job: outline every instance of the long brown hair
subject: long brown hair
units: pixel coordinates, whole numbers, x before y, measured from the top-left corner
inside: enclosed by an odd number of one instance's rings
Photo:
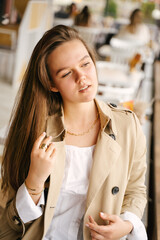
[[[134,25],[135,17],[139,11],[140,12],[142,11],[138,8],[137,8],[131,13],[130,18],[130,24],[131,26]]]
[[[53,93],[50,89],[54,83],[50,76],[47,64],[48,55],[55,49],[66,41],[77,39],[81,40],[85,46],[95,65],[94,55],[92,52],[74,29],[63,25],[59,25],[46,32],[37,44],[33,52],[15,102],[14,108],[11,115],[9,131],[4,148],[2,166],[1,172],[2,174],[2,189],[5,194],[10,186],[16,191],[24,181],[28,174],[30,163],[30,156],[33,145],[38,136],[45,130],[46,119],[48,115],[51,115],[59,112],[62,101],[62,99],[59,93]]]

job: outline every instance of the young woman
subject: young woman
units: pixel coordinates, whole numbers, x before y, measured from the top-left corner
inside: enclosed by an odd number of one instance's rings
[[[88,6],[84,6],[84,8],[82,10],[75,18],[74,24],[78,26],[88,27],[91,26],[91,14]]]
[[[151,39],[150,31],[147,25],[143,23],[143,14],[141,10],[139,9],[134,9],[130,16],[130,23],[126,26],[121,29],[117,36],[118,38],[123,39],[132,43],[136,43],[140,46],[142,46],[150,43]]]
[[[8,200],[3,214],[0,221],[0,239],[7,240],[13,239],[36,240],[42,239],[69,240],[93,240],[128,239],[143,240],[147,239],[145,229],[140,219],[142,217],[146,202],[146,189],[144,184],[146,168],[145,156],[146,152],[145,138],[143,134],[139,123],[135,115],[130,111],[106,104],[95,99],[98,83],[94,56],[85,43],[74,29],[60,25],[48,31],[37,44],[34,50],[20,90],[20,94],[17,107],[11,121],[10,131],[5,145],[2,168],[2,191],[8,194]]]

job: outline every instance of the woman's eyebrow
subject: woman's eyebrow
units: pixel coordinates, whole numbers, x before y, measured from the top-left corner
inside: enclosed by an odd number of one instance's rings
[[[56,76],[57,75],[62,71],[68,68],[69,67],[65,67],[60,69],[56,72]],[[80,62],[86,59],[86,58],[90,58],[90,56],[88,55],[86,55],[81,59],[80,59],[79,63]]]
[[[56,76],[62,71],[66,69],[68,67],[63,68],[59,69],[56,73]]]
[[[86,58],[90,58],[90,56],[89,55],[85,55],[80,61],[80,62],[86,59]]]

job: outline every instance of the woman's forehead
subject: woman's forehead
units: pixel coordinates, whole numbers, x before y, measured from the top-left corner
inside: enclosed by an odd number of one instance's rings
[[[76,39],[76,40],[67,41],[59,46],[49,55],[48,60],[48,64],[53,66],[53,62],[54,63],[54,67],[58,67],[62,65],[66,65],[67,66],[71,65],[75,63],[75,64],[82,60],[84,57],[88,55],[89,57],[89,54],[86,48],[82,42],[80,40]]]
[[[69,53],[70,56],[73,52],[74,55],[75,52],[79,52],[83,51],[88,52],[82,41],[78,39],[74,39],[74,40],[67,41],[58,46],[55,50],[52,51],[55,53],[56,53],[60,54],[60,56],[64,54],[62,53]]]

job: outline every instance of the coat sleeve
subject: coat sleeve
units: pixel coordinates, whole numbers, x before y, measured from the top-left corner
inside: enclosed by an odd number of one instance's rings
[[[132,152],[132,156],[130,160],[130,165],[128,183],[126,189],[121,213],[123,213],[127,211],[132,212],[138,216],[140,218],[142,218],[143,214],[146,204],[146,188],[145,184],[146,164],[146,140],[144,135],[142,131],[142,128],[137,118],[134,113],[133,116],[133,130],[137,134],[132,134],[136,136],[134,140],[135,142],[134,146],[135,146]]]
[[[14,197],[13,199],[8,201],[4,210],[3,211],[1,216],[0,217],[0,239],[5,240],[10,240],[17,239],[23,237],[25,233],[31,224],[31,222],[26,224],[24,224],[22,220],[20,218],[16,209],[15,203],[16,201]]]

